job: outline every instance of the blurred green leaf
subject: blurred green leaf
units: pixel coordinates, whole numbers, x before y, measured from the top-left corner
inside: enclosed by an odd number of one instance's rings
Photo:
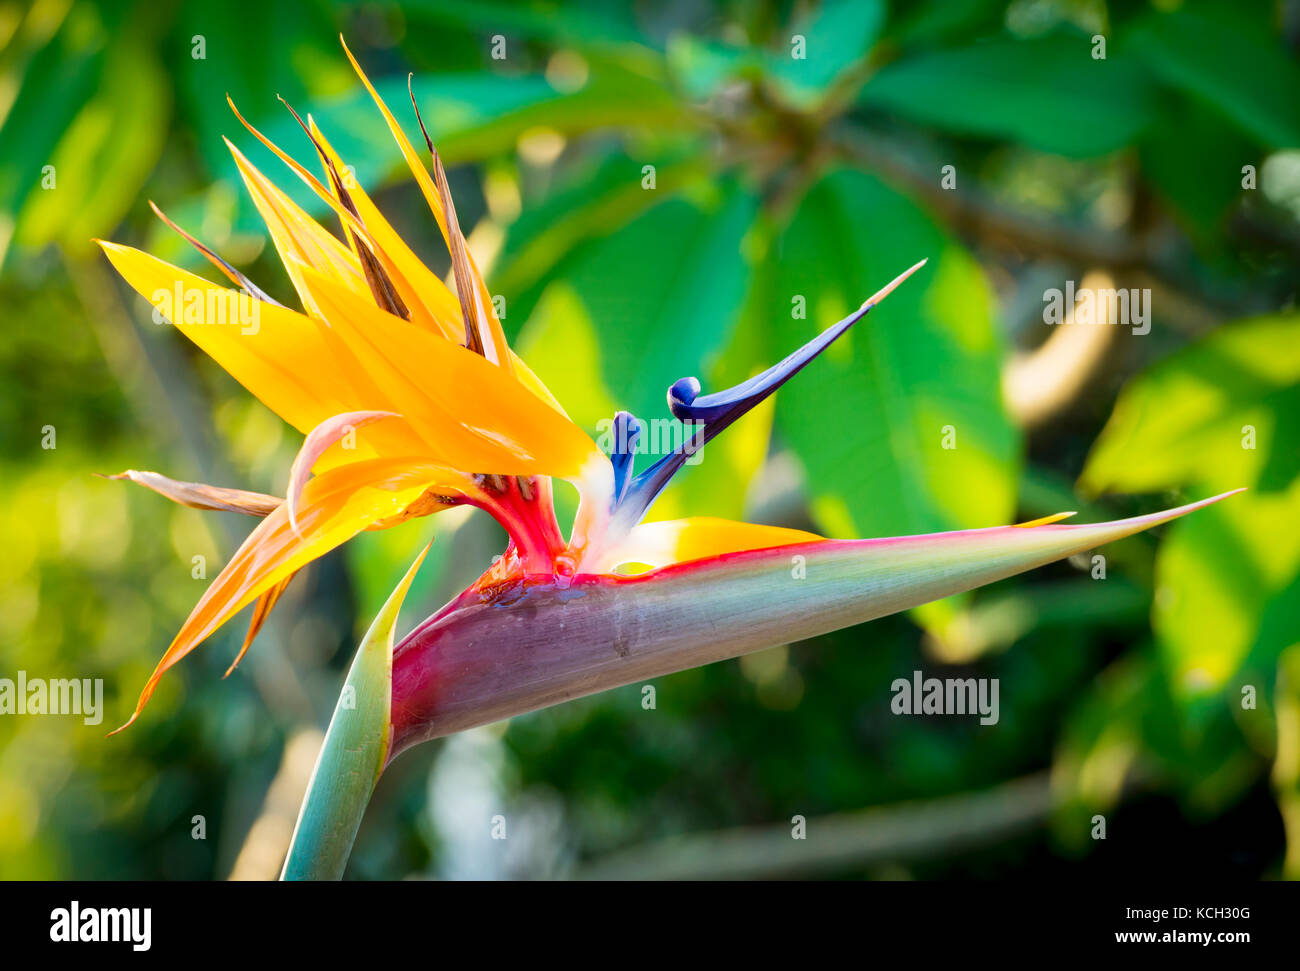
[[[1157,594],[1152,622],[1175,696],[1189,704],[1227,689],[1229,704],[1239,704],[1235,689],[1243,674],[1242,666],[1250,656],[1255,670],[1244,675],[1258,685],[1270,683],[1278,652],[1297,640],[1300,630],[1279,621],[1296,617],[1296,579],[1300,571],[1300,482],[1298,478],[1288,492],[1267,495],[1244,493],[1173,528],[1159,548],[1156,565]],[[1267,611],[1277,615],[1269,625],[1260,623]]]
[[[772,50],[698,38],[683,32],[672,35],[668,47],[668,61],[676,78],[690,96],[698,99],[708,97],[725,81],[737,78],[771,79],[788,100],[804,108],[816,104],[836,80],[871,51],[883,25],[886,11],[881,0],[828,0],[813,11],[805,13],[786,30],[778,32],[779,41]]]
[[[253,5],[234,3],[181,5],[174,37],[181,49],[173,51],[174,82],[187,122],[193,131],[194,146],[212,174],[229,174],[235,185],[240,185],[222,135],[246,148],[246,154],[269,174],[275,158],[246,134],[226,103],[227,94],[250,122],[266,132],[268,124],[288,116],[277,94],[301,111],[315,99],[356,91],[355,77],[338,43],[338,25],[324,5],[286,0],[264,0]],[[251,41],[253,32],[266,43]]]
[[[163,145],[169,103],[165,76],[153,52],[142,44],[129,41],[113,44],[105,61],[103,78],[95,94],[75,116],[49,158],[56,175],[56,187],[31,194],[20,215],[14,240],[23,246],[38,247],[55,239],[61,242],[67,252],[79,255],[90,251],[92,237],[109,233],[132,205],[159,158]]]
[[[771,352],[779,357],[843,316],[916,260],[927,256],[931,262],[777,395],[777,426],[806,468],[816,519],[832,535],[877,536],[1006,523],[1013,510],[1020,438],[1005,416],[1000,397],[1001,342],[992,322],[990,286],[973,260],[909,201],[869,175],[839,170],[813,186],[771,252],[758,312],[777,345]],[[801,298],[806,301],[807,320],[793,316]],[[943,447],[950,425],[955,448]]]
[[[1270,678],[1277,654],[1294,636],[1282,621],[1292,613],[1293,584],[1300,567],[1300,316],[1284,314],[1233,322],[1149,369],[1126,386],[1088,460],[1079,484],[1088,491],[1154,491],[1194,485],[1212,490],[1250,485],[1260,490],[1246,493],[1170,529],[1156,560],[1157,598],[1152,622],[1173,692],[1189,708],[1189,717],[1204,720],[1202,700],[1234,684],[1249,656],[1256,678]]]
[[[1000,27],[1005,14],[1005,3],[1000,0],[945,0],[945,2],[918,6],[914,9],[898,10],[898,25],[891,30],[891,39],[903,45],[922,43],[964,35],[969,36]]]
[[[1287,649],[1279,660],[1277,677],[1276,704],[1277,729],[1276,756],[1272,777],[1283,822],[1287,832],[1287,851],[1283,864],[1282,877],[1291,880],[1300,879],[1300,643]]]
[[[1193,101],[1181,100],[1161,110],[1138,144],[1142,173],[1174,211],[1189,234],[1204,248],[1225,248],[1231,245],[1224,233],[1226,216],[1231,205],[1243,196],[1242,167],[1256,157],[1248,139],[1216,113]],[[1196,159],[1196,165],[1188,165],[1188,159]]]
[[[815,12],[807,13],[795,21],[782,50],[767,59],[768,69],[799,103],[810,104],[850,67],[868,54],[883,27],[886,11],[883,0],[825,0]],[[805,40],[799,56],[794,55],[794,39],[800,37]]]
[[[1148,492],[1200,484],[1216,492],[1247,485],[1273,490],[1287,487],[1300,471],[1300,315],[1288,313],[1234,322],[1151,368],[1126,385],[1105,428],[1092,449],[1080,480],[1080,487],[1095,494],[1104,491]]]
[[[619,406],[645,419],[668,418],[664,394],[671,383],[684,375],[697,374],[727,339],[738,319],[750,272],[740,247],[755,213],[755,200],[737,184],[724,184],[715,198],[697,202],[678,197],[660,203],[626,225],[581,246],[556,269],[555,277],[564,280],[582,303],[600,338],[599,356],[604,380]]]
[[[1300,88],[1300,66],[1265,29],[1259,29],[1238,5],[1205,5],[1152,14],[1135,28],[1124,47],[1172,88],[1190,95],[1220,112],[1224,119],[1270,148],[1300,147],[1300,103],[1294,95]]]
[[[683,31],[670,36],[667,47],[667,62],[674,79],[690,99],[705,100],[725,82],[734,78],[748,77],[755,80],[761,77],[768,54],[751,48],[696,37]]]
[[[110,43],[115,33],[123,30],[127,7],[103,11],[88,2],[29,11],[0,53],[0,263],[20,222],[26,244],[37,246],[59,236],[79,204],[91,204],[89,158],[106,151],[119,158],[134,152],[151,167],[162,131],[134,130],[146,139],[143,145],[109,147],[105,121],[115,113],[119,122],[130,109],[131,80],[117,86],[111,96],[103,91],[107,62],[130,69],[132,64],[121,48],[147,58],[135,75],[147,74],[154,89],[140,92],[145,99],[143,120],[150,120],[150,105],[166,100],[150,54],[137,40],[114,48]],[[120,191],[114,185],[107,199],[95,200],[105,210],[131,205],[137,182]],[[70,141],[70,127],[78,122],[78,135],[94,138],[90,145]],[[64,217],[61,224],[45,226],[41,212]],[[38,211],[35,217],[26,215],[25,206],[29,201]],[[64,174],[60,167],[70,164],[74,167]]]
[[[600,332],[580,296],[568,281],[560,280],[547,287],[530,316],[526,327],[515,344],[515,349],[555,395],[573,420],[581,427],[593,433],[601,421],[609,420],[620,407],[605,381]]]
[[[477,32],[491,31],[505,35],[508,41],[523,38],[561,43],[583,49],[598,45],[638,43],[644,39],[637,27],[632,4],[604,2],[573,3],[531,2],[526,3],[478,2],[470,5],[452,0],[416,0],[409,5],[407,15],[413,19],[432,19]]]
[[[667,196],[671,196],[711,172],[711,166],[696,144],[693,152],[635,159],[623,151],[606,152],[593,164],[584,165],[540,199],[525,198],[523,211],[510,227],[491,279],[494,292],[507,295],[512,312],[505,323],[508,333],[530,313],[549,272],[580,244],[606,235],[612,227],[623,226]],[[653,166],[656,187],[652,192],[642,186],[646,165]]]
[[[1147,725],[1172,725],[1174,718],[1151,650],[1130,652],[1101,673],[1068,715],[1053,760],[1053,779],[1057,794],[1057,806],[1053,814],[1053,835],[1065,849],[1081,855],[1091,842],[1089,838],[1094,813],[1109,813],[1122,797],[1124,787],[1144,751]],[[1176,740],[1176,733],[1166,726],[1165,735]]]
[[[1300,430],[1300,360],[1297,316],[1283,314],[1234,322],[1150,368],[1126,385],[1086,464],[1079,486],[1088,491],[1151,491],[1192,486],[1213,490],[1228,482],[1267,490],[1244,493],[1170,528],[1157,551],[1153,621],[1162,678],[1171,701],[1176,743],[1163,749],[1163,767],[1179,779],[1190,805],[1215,813],[1236,799],[1258,772],[1258,761],[1243,740],[1269,734],[1260,705],[1271,686],[1279,652],[1295,641],[1300,616]],[[1160,748],[1149,723],[1139,739],[1148,751]],[[1243,705],[1242,686],[1251,686],[1257,704]]]
[[[1105,59],[1093,59],[1090,39],[1080,34],[1056,33],[1028,40],[997,38],[969,46],[908,56],[881,69],[860,91],[859,104],[892,112],[904,118],[959,134],[1011,139],[1041,150],[1074,157],[1094,157],[1128,145],[1154,118],[1154,100],[1144,75],[1132,59],[1110,50]]]
[[[680,126],[686,122],[680,105],[673,99],[652,67],[628,66],[611,59],[594,64],[590,79],[577,91],[560,91],[541,75],[514,76],[488,73],[419,75],[410,82],[430,135],[447,164],[480,159],[515,149],[520,137],[539,128],[569,136],[605,127]],[[343,160],[354,168],[357,181],[372,188],[386,183],[395,175],[408,179],[406,166],[381,114],[365,90],[352,86],[347,95],[295,105],[304,117],[310,112]],[[416,146],[422,145],[407,85],[406,76],[371,78],[376,88]],[[284,110],[262,128],[270,139],[302,159],[310,146],[296,121]],[[284,168],[247,137],[238,141],[255,162],[266,161],[272,174]],[[310,212],[321,212],[324,206],[288,179],[286,187]],[[241,208],[241,227],[256,225],[256,210],[248,203]],[[225,165],[228,179],[238,184],[232,163]]]

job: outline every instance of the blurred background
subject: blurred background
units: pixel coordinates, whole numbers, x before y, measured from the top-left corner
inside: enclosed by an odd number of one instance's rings
[[[1242,485],[1252,491],[1149,534],[891,619],[658,680],[653,711],[635,685],[423,746],[402,757],[382,779],[349,866],[349,877],[1115,878],[1140,873],[1266,879],[1300,876],[1300,173],[1300,4],[1105,0],[733,2],[103,2],[0,2],[0,446],[0,677],[103,678],[104,723],[54,716],[0,717],[0,878],[264,878],[276,876],[314,757],[356,642],[420,546],[437,536],[399,625],[407,630],[485,568],[504,538],[484,515],[454,512],[359,538],[299,576],[236,674],[220,679],[245,633],[239,620],[171,672],[137,725],[107,740],[206,583],[192,575],[195,555],[217,570],[252,526],[247,518],[180,508],[143,489],[93,476],[129,468],[282,494],[299,437],[168,327],[158,327],[89,241],[109,236],[211,276],[207,264],[148,212],[149,198],[284,302],[292,293],[220,138],[224,133],[313,213],[317,203],[231,116],[223,98],[310,166],[312,149],[276,96],[311,114],[406,238],[442,274],[449,266],[434,223],[337,41],[340,31],[412,135],[407,74],[444,159],[462,220],[518,350],[590,432],[618,408],[665,418],[664,389],[684,374],[723,387],[778,359],[922,256],[931,264],[821,360],[707,450],[654,509],[654,518],[706,513],[861,537],[994,525],[1075,509],[1083,521],[1137,514]],[[1000,678],[1000,722],[892,716],[890,682],[919,668],[929,676]],[[1066,285],[1149,290],[1150,328],[1045,324],[1045,293]],[[807,819],[808,841],[790,840],[792,817]],[[495,815],[508,819],[508,840],[490,839]]]

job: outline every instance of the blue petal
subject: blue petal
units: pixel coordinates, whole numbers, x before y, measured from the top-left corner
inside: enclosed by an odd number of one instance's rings
[[[902,282],[926,262],[922,260],[896,278],[852,313],[767,370],[729,389],[700,396],[701,385],[695,377],[680,378],[667,391],[668,406],[674,416],[688,425],[682,448],[664,456],[652,466],[629,480],[626,475],[631,469],[631,454],[613,453],[611,457],[615,467],[615,495],[612,522],[627,529],[639,522],[676,472],[691,456],[727,427],[767,397],[820,354]],[[622,417],[637,422],[629,413],[621,412],[615,419],[616,437]],[[634,433],[630,448],[634,451],[636,438]]]
[[[612,429],[613,441],[610,458],[614,474],[614,488],[613,501],[615,505],[622,501],[630,484],[636,448],[642,429],[641,422],[629,412],[621,411],[614,416]]]

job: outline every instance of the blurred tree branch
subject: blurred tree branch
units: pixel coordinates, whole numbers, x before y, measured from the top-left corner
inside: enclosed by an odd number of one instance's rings
[[[806,824],[807,839],[793,839],[791,824],[752,827],[667,839],[613,854],[577,870],[573,877],[585,880],[674,880],[778,878],[823,876],[892,863],[915,861],[996,843],[1043,825],[1054,805],[1047,771],[1006,782],[985,791],[810,818]]]
[[[1107,231],[1010,211],[973,191],[942,188],[938,163],[923,171],[900,147],[842,126],[829,137],[839,156],[852,164],[876,171],[910,191],[932,208],[955,232],[1020,259],[1056,258],[1075,266],[1105,270],[1127,285],[1150,289],[1170,318],[1192,334],[1205,333],[1234,311],[1206,294],[1174,264],[1173,236],[1158,227],[1138,233]]]

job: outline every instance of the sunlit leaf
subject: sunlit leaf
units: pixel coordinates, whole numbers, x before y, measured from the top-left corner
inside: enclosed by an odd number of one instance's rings
[[[579,164],[539,199],[525,196],[521,215],[510,225],[498,264],[490,279],[495,293],[510,294],[509,305],[516,313],[504,323],[508,334],[516,331],[528,314],[555,267],[582,243],[608,234],[682,189],[712,175],[708,160],[702,156],[702,144],[690,143],[690,153],[635,158],[623,151],[608,152],[591,164]],[[654,189],[645,188],[647,165],[654,174]]]
[[[1148,370],[1123,389],[1113,413],[1089,456],[1079,485],[1089,491],[1151,492],[1199,483],[1214,489],[1253,485],[1269,490],[1287,487],[1300,471],[1300,315],[1287,313],[1232,323]]]
[[[807,194],[789,226],[775,241],[757,309],[783,355],[841,316],[915,260],[927,255],[931,262],[777,396],[777,428],[804,464],[817,521],[829,534],[869,536],[1008,522],[1013,510],[1019,439],[1002,410],[999,387],[1001,343],[992,321],[989,286],[978,266],[916,207],[872,177],[843,170],[827,177]]]
[[[557,269],[556,278],[565,280],[582,303],[598,334],[603,380],[620,406],[645,420],[670,420],[665,401],[665,390],[680,377],[695,374],[731,334],[739,314],[750,270],[741,252],[741,242],[755,214],[755,200],[738,185],[727,184],[717,198],[699,204],[679,198],[662,202],[621,228],[579,247]]]
[[[1254,670],[1245,675],[1256,684],[1269,683],[1278,652],[1300,638],[1300,631],[1281,622],[1286,617],[1296,617],[1295,585],[1300,569],[1300,478],[1288,492],[1269,495],[1252,492],[1177,526],[1162,544],[1157,557],[1156,598],[1152,621],[1171,685],[1177,697],[1191,702],[1236,686],[1248,657]],[[1268,625],[1261,622],[1267,611],[1278,614]]]
[[[61,31],[32,59],[19,96],[0,131],[0,200],[7,197],[18,220],[5,227],[0,219],[0,257],[5,249],[7,230],[13,231],[15,243],[34,249],[56,240],[70,253],[81,255],[90,250],[90,237],[110,231],[124,215],[161,154],[169,104],[168,87],[157,54],[145,43],[128,38],[104,45],[110,24],[91,23],[96,14],[81,4],[67,18]],[[48,59],[62,54],[65,60],[52,67]]]

